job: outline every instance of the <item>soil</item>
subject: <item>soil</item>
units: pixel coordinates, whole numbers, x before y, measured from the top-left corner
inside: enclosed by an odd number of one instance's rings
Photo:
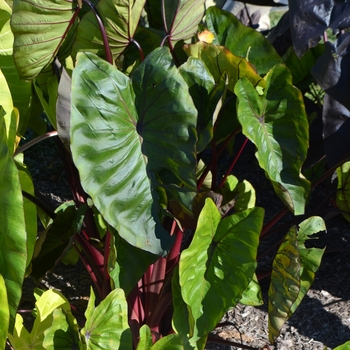
[[[327,231],[318,235],[319,239],[315,244],[320,247],[327,247],[321,266],[316,275],[315,281],[296,312],[284,326],[281,333],[274,346],[268,347],[267,310],[267,305],[266,301],[269,282],[268,278],[261,280],[261,285],[265,302],[262,307],[255,307],[240,305],[228,312],[222,320],[226,325],[215,330],[212,337],[217,337],[219,342],[227,340],[257,349],[301,350],[322,349],[333,349],[350,339],[350,224],[339,215],[327,220]],[[70,198],[68,183],[58,157],[53,140],[46,140],[51,146],[52,155],[41,154],[40,148],[35,147],[27,152],[25,160],[31,170],[35,185],[41,198],[55,207]],[[75,266],[66,266],[61,263],[41,281],[40,288],[54,288],[61,291],[77,310],[78,321],[83,319],[79,317],[79,310],[85,310],[90,291],[90,278],[80,262]],[[257,204],[265,208],[267,220],[273,216],[282,206],[256,162],[248,162],[244,159],[236,165],[235,174],[241,180],[246,179],[251,182],[257,192]],[[31,310],[34,305],[33,293],[34,283],[27,277],[24,286],[24,293],[19,310]],[[314,208],[327,196],[329,190],[319,187],[315,190],[314,199]],[[215,349],[225,350],[242,348],[220,344],[208,343],[206,349],[210,350]],[[269,256],[265,256],[258,266],[262,271],[269,268],[274,251]],[[271,240],[262,243],[261,251],[271,244]],[[284,228],[275,235],[283,236],[288,229]],[[30,327],[30,319],[26,317],[26,326]],[[282,221],[282,226],[289,220],[288,216]],[[251,154],[254,150],[251,145],[247,152]],[[46,159],[52,159],[48,164]]]

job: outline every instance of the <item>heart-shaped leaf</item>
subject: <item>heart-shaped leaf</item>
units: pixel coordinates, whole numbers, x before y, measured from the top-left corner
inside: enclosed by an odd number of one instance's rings
[[[57,55],[61,46],[65,44],[71,45],[71,33],[68,33],[69,29],[73,26],[78,9],[76,3],[63,0],[36,0],[30,1],[14,0],[13,5],[13,13],[11,21],[11,28],[15,38],[14,43],[14,57],[19,74],[22,79],[32,79],[37,76],[40,72],[52,62]]]
[[[81,330],[81,334],[85,337],[85,342],[88,350],[100,350],[121,349],[125,350],[132,349],[132,338],[131,331],[128,324],[128,315],[127,304],[124,293],[122,289],[115,289],[107,295],[107,296],[95,309],[93,304],[95,299],[94,297],[90,298],[89,303],[88,311],[85,315],[86,319],[85,327]],[[91,288],[91,295],[95,294]]]
[[[179,278],[183,300],[188,306],[194,320],[194,328],[193,337],[190,341],[192,345],[213,330],[229,307],[235,306],[252,279],[256,266],[256,256],[260,233],[262,226],[264,213],[263,209],[257,207],[240,212],[222,219],[217,207],[211,199],[207,199],[204,207],[199,217],[196,231],[190,247],[182,252],[179,265]]]
[[[93,54],[80,54],[73,74],[72,97],[71,144],[74,161],[80,173],[82,184],[107,222],[117,230],[121,237],[132,245],[156,254],[164,254],[170,247],[173,240],[163,228],[160,221],[162,215],[158,197],[154,187],[155,179],[154,173],[164,169],[171,170],[184,184],[195,188],[195,152],[196,134],[195,129],[197,112],[188,93],[188,87],[172,62],[169,49],[163,47],[152,52],[133,74],[131,80],[115,68]]]
[[[282,65],[277,65],[265,76],[266,86],[264,94],[260,94],[247,78],[243,78],[235,85],[235,92],[238,98],[238,118],[242,126],[243,132],[258,148],[256,155],[260,166],[265,170],[272,183],[277,194],[295,215],[303,214],[307,197],[310,189],[310,184],[301,173],[301,167],[306,158],[308,143],[308,123],[301,93],[292,84],[290,71]]]

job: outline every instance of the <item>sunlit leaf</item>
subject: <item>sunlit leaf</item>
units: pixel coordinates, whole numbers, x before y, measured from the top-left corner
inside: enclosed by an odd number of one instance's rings
[[[73,75],[71,132],[71,145],[74,161],[80,172],[82,184],[107,222],[117,230],[121,237],[132,245],[156,254],[164,254],[170,247],[173,240],[161,225],[160,219],[162,215],[158,197],[154,187],[154,173],[164,169],[170,170],[177,178],[190,187],[195,187],[195,150],[196,136],[195,129],[197,112],[188,93],[188,87],[172,62],[169,50],[164,47],[152,52],[133,74],[131,80],[108,63],[91,54],[80,54]]]
[[[69,43],[72,34],[67,34],[67,30],[71,27],[74,21],[74,13],[76,10],[76,3],[63,0],[36,0],[30,1],[14,0],[13,5],[13,15],[11,21],[11,28],[15,38],[14,43],[14,57],[19,74],[22,79],[32,79],[35,77],[54,60],[64,42]]]
[[[10,316],[8,304],[7,292],[5,283],[4,279],[1,274],[0,277],[0,300],[2,300],[2,302],[0,305],[0,347],[1,349],[5,349],[6,342],[9,324],[10,320]]]
[[[146,0],[102,0],[97,3],[96,10],[100,17],[107,34],[109,45],[114,59],[116,59],[126,48],[131,42],[133,38]],[[92,10],[84,16],[78,27],[73,48],[74,55],[78,52],[91,52],[105,58],[105,49],[100,28],[94,13]]]
[[[233,92],[235,85],[240,78],[245,77],[249,79],[255,87],[257,84],[264,86],[265,82],[261,78],[256,72],[254,67],[243,57],[236,56],[230,52],[227,48],[204,42],[197,42],[199,43],[184,46],[184,49],[188,56],[191,56],[202,60],[214,78],[215,82],[218,82],[221,77],[223,72],[226,72],[228,76],[228,90]]]
[[[25,219],[23,205],[23,200],[19,178],[17,169],[7,146],[8,142],[6,135],[6,128],[3,110],[0,108],[0,172],[2,179],[0,187],[0,273],[4,278],[7,291],[8,305],[10,313],[10,324],[9,331],[12,332],[15,320],[17,308],[22,294],[22,287],[27,261],[27,245],[26,247],[27,236],[25,226]],[[16,130],[11,129],[9,134],[12,138]]]
[[[21,117],[19,123],[19,133],[24,134],[28,121],[29,114],[28,111],[31,98],[31,82],[20,80],[14,61],[13,54],[13,47],[14,37],[10,27],[10,21],[12,13],[12,10],[5,1],[0,1],[0,67],[5,77],[11,93],[13,101],[13,105],[18,109]]]
[[[190,341],[192,345],[213,330],[229,307],[235,306],[252,279],[256,266],[256,255],[260,232],[262,225],[264,213],[263,209],[257,207],[226,217],[221,220],[221,216],[215,204],[211,199],[207,199],[204,207],[199,217],[196,231],[190,247],[182,252],[179,265],[179,272],[182,298],[191,311],[195,323],[193,336]]]
[[[202,18],[204,14],[204,6],[205,0],[179,0],[177,1],[162,1],[162,7],[163,19],[165,17],[164,28],[169,40],[173,46],[180,40],[184,40],[192,37],[197,30],[197,27]]]
[[[255,306],[259,306],[264,304],[263,300],[262,295],[261,289],[256,275],[254,274],[253,278],[250,282],[248,286],[244,291],[241,298],[240,303],[246,305]]]
[[[132,349],[132,338],[131,331],[128,324],[128,317],[127,304],[123,290],[119,289],[115,289],[95,308],[85,315],[86,319],[85,327],[81,331],[81,333],[85,338],[87,350],[93,350],[98,349],[100,350],[121,349],[125,350]],[[91,294],[93,294],[93,290],[91,288]]]
[[[290,72],[283,65],[277,65],[265,76],[266,88],[263,96],[259,93],[247,78],[243,78],[236,84],[235,92],[238,97],[238,117],[244,133],[257,147],[256,156],[259,162],[260,167],[264,169],[272,183],[277,194],[295,215],[304,214],[305,204],[310,188],[310,184],[301,173],[301,167],[306,157],[308,144],[308,123],[301,93],[292,85]]]

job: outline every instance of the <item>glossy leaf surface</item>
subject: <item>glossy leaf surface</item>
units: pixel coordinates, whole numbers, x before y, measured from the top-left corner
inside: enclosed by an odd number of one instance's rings
[[[197,112],[189,95],[187,85],[172,63],[170,54],[167,48],[160,48],[149,55],[140,67],[133,73],[132,80],[104,61],[91,54],[80,54],[77,66],[73,74],[71,135],[73,159],[80,172],[82,184],[107,222],[113,226],[123,238],[132,245],[156,254],[162,254],[170,248],[172,239],[160,224],[160,213],[159,200],[152,182],[154,178],[151,173],[167,168],[188,186],[195,187],[195,158],[194,154],[196,138],[195,129]]]
[[[126,48],[132,40],[138,24],[145,1],[146,0],[100,0],[96,6],[96,10],[100,17],[106,32],[110,49],[115,60]],[[92,10],[84,16],[77,29],[75,41],[73,47],[73,52],[93,52],[101,57],[105,57],[105,50],[100,27],[93,11]]]
[[[128,316],[127,305],[123,290],[119,289],[115,289],[95,308],[93,308],[94,298],[91,298],[89,302],[89,311],[85,314],[86,318],[86,323],[81,332],[85,339],[87,350],[102,349],[108,350],[113,349],[127,350],[132,348],[132,337],[128,322]],[[93,292],[91,288],[91,295]]]
[[[281,59],[267,39],[261,34],[252,28],[244,26],[234,15],[229,12],[220,9],[216,7],[210,7],[206,13],[206,24],[210,32],[214,34],[215,38],[213,43],[221,45],[225,47],[238,57],[245,58],[255,66],[259,74],[265,74],[276,64],[281,63]]]
[[[310,184],[301,173],[301,167],[306,158],[308,142],[308,123],[301,93],[292,85],[290,72],[283,66],[278,64],[265,76],[266,86],[265,93],[261,96],[248,79],[244,78],[239,81],[235,88],[235,92],[238,97],[238,117],[244,133],[258,148],[256,155],[260,166],[265,170],[272,183],[277,194],[288,207],[296,215],[304,213],[305,204],[310,188]]]
[[[14,325],[16,312],[22,293],[22,287],[27,261],[27,249],[26,242],[27,238],[23,205],[23,199],[17,169],[7,146],[6,129],[3,110],[0,108],[0,172],[2,181],[0,185],[0,273],[4,278],[7,291],[8,303],[10,314],[10,333]],[[11,129],[10,137],[12,138],[15,131]]]
[[[262,225],[264,213],[263,209],[257,207],[227,217],[221,220],[221,216],[215,204],[211,199],[207,199],[204,207],[199,217],[196,231],[190,247],[182,252],[180,259],[179,270],[181,293],[184,301],[191,311],[195,323],[193,337],[190,341],[192,345],[212,330],[220,320],[229,307],[233,307],[241,299],[242,294],[249,284],[253,276],[256,266],[256,255],[260,232]]]
[[[29,2],[18,0],[14,0],[13,5],[13,15],[11,21],[11,28],[15,38],[14,45],[14,57],[19,74],[22,79],[32,79],[37,76],[40,72],[52,62],[63,44],[67,37],[66,31],[70,28],[76,4],[73,2],[69,2],[65,0],[58,0],[54,1],[48,0],[37,0]]]
[[[261,289],[256,275],[254,274],[253,278],[250,282],[248,286],[244,291],[241,298],[240,303],[246,305],[255,306],[259,306],[264,304],[263,300],[262,295]]]

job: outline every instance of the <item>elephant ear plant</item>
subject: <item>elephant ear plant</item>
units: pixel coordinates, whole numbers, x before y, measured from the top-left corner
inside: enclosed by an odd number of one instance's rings
[[[302,92],[293,85],[295,74],[261,34],[243,25],[231,14],[214,7],[206,9],[205,0],[102,0],[98,1],[34,0],[30,2],[15,0],[11,5],[1,0],[1,49],[0,174],[0,293],[2,302],[0,306],[0,346],[10,343],[13,349],[203,349],[225,313],[237,304],[258,305],[263,304],[259,280],[270,274],[271,282],[268,294],[269,342],[275,341],[283,324],[293,313],[312,284],[324,250],[305,246],[305,242],[314,234],[326,230],[322,217],[304,215],[312,184],[300,173],[309,147],[309,123]],[[23,279],[29,275],[38,282],[62,260],[72,262],[80,259],[91,276],[91,294],[83,322],[78,324],[69,303],[61,292],[36,289],[35,321],[31,330],[26,329],[17,310],[21,298]],[[53,212],[36,197],[30,173],[25,164],[26,149],[54,136],[72,191],[73,200],[63,204]],[[234,167],[249,140],[256,146],[256,157],[285,209],[264,224],[264,209],[255,205],[256,192],[249,182],[234,176]],[[272,241],[277,251],[270,272],[256,273],[259,241],[273,234],[272,226],[288,211],[295,216],[285,230],[285,238]],[[28,127],[39,135],[30,142],[18,144]],[[43,110],[48,122],[49,132],[39,115]],[[232,159],[223,161],[222,155],[233,153]],[[37,236],[37,217],[43,228]],[[205,29],[206,36],[197,34]]]

